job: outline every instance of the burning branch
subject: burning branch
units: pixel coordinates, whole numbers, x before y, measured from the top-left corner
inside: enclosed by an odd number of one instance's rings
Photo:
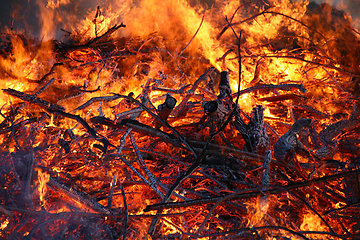
[[[50,178],[50,180],[47,185],[52,188],[60,191],[64,193],[71,198],[78,202],[85,205],[95,211],[101,213],[110,214],[113,212],[112,211],[103,206],[96,201],[87,196],[83,193],[79,192],[72,188],[67,186],[66,185],[59,182],[55,179],[54,178]]]
[[[269,186],[269,189],[263,191],[263,187],[260,187],[237,192],[226,196],[195,200],[179,202],[163,203],[148,205],[144,210],[144,212],[155,210],[162,210],[172,208],[179,208],[192,206],[197,205],[213,203],[220,201],[222,202],[234,199],[241,199],[252,198],[260,196],[264,194],[270,195],[279,193],[283,191],[291,190],[305,187],[310,186],[317,184],[331,181],[335,181],[345,177],[350,177],[359,174],[360,170],[354,170],[350,171],[344,172],[337,174],[331,175],[300,182],[295,183],[279,187],[280,186]]]
[[[173,114],[177,117],[184,116],[188,110],[188,109],[186,106],[189,100],[195,93],[195,91],[198,87],[201,82],[206,80],[206,78],[216,69],[213,67],[209,69],[206,72],[198,78],[192,86],[190,90],[187,91],[187,95],[183,98],[182,102],[176,107]]]
[[[79,45],[67,46],[58,46],[60,51],[62,52],[66,52],[71,51],[78,50],[86,48],[90,48],[92,47],[104,39],[109,35],[110,35],[114,32],[120,28],[125,27],[127,26],[122,23],[119,25],[115,25],[107,30],[103,35],[96,37],[93,39],[84,44]]]
[[[8,88],[10,89],[2,89],[5,93],[15,97],[19,98],[24,101],[28,103],[34,104],[39,106],[46,110],[51,111],[65,111],[65,108],[62,107],[53,103],[48,102],[37,97],[32,95],[28,94],[12,89]]]
[[[88,131],[90,135],[104,144],[103,148],[103,152],[106,152],[106,150],[110,143],[107,139],[99,135],[94,129],[90,127],[86,121],[79,116],[64,112],[64,108],[58,105],[51,103],[48,102],[37,97],[11,89],[3,89],[4,92],[11,95],[19,98],[29,103],[35,104],[43,108],[49,112],[63,116],[67,118],[73,119],[77,121]]]
[[[298,140],[297,136],[300,131],[305,127],[309,127],[311,123],[311,119],[298,119],[293,125],[289,131],[282,136],[280,138],[275,144],[274,147],[274,157],[280,161],[287,162],[293,159],[295,155],[295,151],[306,151],[306,150],[302,143]]]

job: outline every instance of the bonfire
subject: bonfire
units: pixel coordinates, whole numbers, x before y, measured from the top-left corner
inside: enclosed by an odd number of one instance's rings
[[[1,187],[0,202],[0,238],[5,239],[291,239],[360,239],[359,211],[360,195],[359,173],[360,153],[360,33],[349,14],[330,5],[288,0],[250,1],[218,1],[207,5],[176,1],[107,2],[90,10],[83,18],[62,10],[72,4],[68,1],[39,1],[41,25],[38,35],[5,27],[1,30],[0,53],[0,142]]]

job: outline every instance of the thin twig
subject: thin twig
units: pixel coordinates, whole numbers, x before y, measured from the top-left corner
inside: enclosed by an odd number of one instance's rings
[[[55,178],[51,177],[47,185],[53,189],[57,189],[57,190],[62,192],[68,196],[69,197],[75,200],[97,212],[102,213],[108,214],[112,214],[113,212],[102,205],[95,200],[89,197],[88,195],[78,191],[71,187],[67,186],[64,184],[58,181]]]
[[[146,165],[141,154],[137,145],[134,137],[131,131],[130,130],[129,136],[134,149],[139,161],[138,161],[140,166],[147,175],[149,178],[153,186],[157,188],[157,182],[159,181],[151,172]]]
[[[263,227],[258,227],[244,228],[231,230],[218,233],[208,234],[201,235],[190,233],[192,234],[186,233],[184,233],[193,237],[200,238],[207,238],[212,237],[214,238],[232,234],[235,235],[235,233],[238,237],[240,233],[248,232],[252,235],[255,231],[267,229],[274,229],[283,230],[288,232],[294,235],[306,240],[311,240],[305,236],[301,233],[297,232],[285,227],[279,226],[261,226]]]
[[[28,214],[35,215],[54,216],[52,217],[61,216],[79,216],[98,217],[119,218],[125,218],[125,214],[110,214],[102,213],[80,212],[69,212],[51,213],[44,211],[36,211],[32,210],[13,207],[2,205],[0,203],[0,207],[15,212],[25,213]],[[128,215],[129,218],[137,218],[135,219],[144,218],[167,217],[176,217],[186,215],[188,214],[192,215],[197,214],[197,212],[187,211],[186,212],[164,214],[155,215],[151,214],[148,214]]]
[[[62,52],[77,50],[85,48],[88,48],[93,46],[102,40],[107,36],[110,35],[117,30],[122,27],[127,27],[122,23],[119,25],[115,25],[107,30],[104,34],[98,37],[96,37],[93,39],[92,39],[86,43],[81,45],[76,45],[61,47],[58,49]]]
[[[213,67],[211,67],[202,75],[197,79],[191,88],[187,93],[185,97],[184,97],[179,105],[174,109],[173,114],[174,116],[179,117],[179,116],[184,114],[184,110],[186,106],[186,105],[192,96],[194,96],[196,90],[201,82],[207,79],[207,77],[216,69]]]
[[[160,192],[156,186],[155,186],[149,181],[141,174],[126,160],[121,156],[118,154],[115,155],[123,162],[140,178],[150,186],[159,196],[164,197],[164,195],[161,191]]]
[[[183,147],[183,146],[179,140],[179,139],[175,137],[175,135],[164,132],[160,130],[141,123],[135,120],[129,119],[125,119],[121,121],[121,124],[126,126],[130,128],[134,131],[144,133],[153,136],[158,137],[164,141],[165,142],[170,143],[174,145],[179,147]]]
[[[49,219],[36,225],[29,233],[26,237],[25,235],[24,238],[26,240],[31,240],[33,236],[33,235],[38,229],[51,222],[53,222],[59,219],[64,219],[68,216],[57,216],[57,217]]]
[[[308,60],[297,56],[293,56],[274,54],[268,54],[266,55],[247,55],[242,57],[247,58],[282,58],[295,59],[304,62],[314,65],[316,65],[316,67],[321,67],[319,66],[330,68],[338,71],[342,73],[351,74],[356,74],[349,70],[345,70],[348,69],[344,66],[342,66],[343,68],[338,67],[330,64],[326,64],[319,62]],[[357,76],[359,75],[354,75]]]
[[[285,90],[289,91],[293,89],[297,89],[304,93],[307,91],[304,87],[304,85],[302,84],[285,84],[277,85],[269,84],[267,85],[263,85],[251,87],[247,88],[232,94],[232,97],[243,95],[243,94],[248,93],[259,90]]]
[[[124,98],[129,100],[141,107],[153,117],[156,119],[173,132],[187,148],[191,151],[195,158],[197,157],[197,155],[195,151],[192,147],[187,141],[176,129],[169,125],[169,124],[156,114],[154,113],[148,108],[143,104],[136,99],[132,98],[133,97],[112,93],[115,95],[121,98]]]
[[[14,122],[12,118],[13,117],[6,117],[6,116],[2,114],[1,110],[3,109],[1,107],[0,111],[0,115],[7,121],[11,123],[11,126],[10,127],[12,136],[16,144],[16,146],[19,150],[23,150],[22,149],[20,145],[15,136],[15,129]],[[11,110],[14,112],[14,109]],[[13,108],[12,104],[11,107]]]
[[[92,98],[88,101],[75,109],[70,112],[81,110],[84,109],[94,103],[99,102],[107,102],[116,100],[120,97],[114,96],[104,96],[102,97],[96,97]]]
[[[40,83],[41,83],[49,76],[55,72],[56,71],[54,71],[57,66],[60,66],[65,64],[64,62],[60,62],[58,63],[54,63],[49,72],[43,76],[40,80],[37,81]],[[53,81],[54,78],[53,78],[43,87],[42,88],[46,88],[48,87],[45,87],[46,85],[49,85],[49,83],[52,84],[49,82]],[[37,92],[39,91],[38,95],[39,94],[43,91],[39,90],[41,91],[38,90],[35,90],[35,92]]]
[[[124,225],[123,240],[127,239],[126,238],[126,235],[128,223],[129,214],[128,213],[128,208],[127,204],[126,199],[125,191],[123,186],[121,182],[120,187],[122,194],[124,206],[125,214]]]
[[[33,95],[36,96],[37,96],[45,91],[45,90],[57,79],[53,78],[49,80],[45,85],[40,88],[40,87],[37,89],[35,91]]]
[[[30,118],[32,119],[28,119],[16,124],[6,128],[0,129],[0,135],[4,133],[10,132],[14,127],[14,130],[16,130],[20,127],[26,125],[36,122],[39,119],[35,118]]]
[[[229,21],[225,28],[229,26],[231,27],[237,25],[239,25],[245,22],[250,21],[258,17],[259,16],[266,14],[271,14],[280,15],[284,17],[288,18],[296,22],[297,22],[310,30],[315,33],[320,35],[325,41],[327,41],[326,37],[323,34],[312,28],[300,21],[294,18],[289,16],[282,13],[271,11],[265,10],[248,18],[244,20],[237,22],[229,24]]]
[[[288,191],[288,192],[300,200],[313,212],[321,219],[332,233],[336,233],[335,232],[329,224],[318,211],[315,210],[310,204],[295,193],[289,190]]]
[[[152,210],[158,210],[171,208],[186,207],[195,205],[213,203],[218,201],[222,199],[226,200],[233,199],[240,199],[251,198],[259,196],[263,194],[275,194],[287,190],[295,189],[313,185],[319,183],[326,182],[334,180],[338,180],[341,178],[348,177],[360,173],[360,169],[353,170],[344,172],[338,174],[330,175],[326,175],[326,176],[305,181],[297,182],[287,185],[279,187],[277,186],[269,186],[269,190],[262,191],[262,187],[253,188],[240,191],[226,196],[210,198],[200,199],[189,201],[179,202],[165,203],[161,203],[152,205],[148,205],[144,210],[144,212]]]
[[[185,47],[179,54],[179,56],[181,56],[191,43],[192,42],[199,31],[203,23],[205,17],[206,11],[205,11],[202,18],[201,22],[198,28],[193,36],[189,42]]]
[[[13,214],[12,212],[5,208],[0,205],[0,212],[1,212],[11,217]]]
[[[112,202],[113,196],[113,194],[115,187],[117,179],[117,176],[115,175],[114,174],[113,179],[111,183],[111,187],[108,195],[108,203],[107,208],[110,209],[111,209]]]

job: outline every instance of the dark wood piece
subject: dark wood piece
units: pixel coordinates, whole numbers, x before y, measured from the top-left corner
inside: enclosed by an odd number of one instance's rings
[[[264,113],[263,115],[264,108],[259,105],[253,109],[252,113],[251,118],[248,124],[245,123],[240,114],[238,110],[235,115],[234,125],[236,129],[240,132],[245,141],[246,145],[246,150],[250,152],[261,154],[265,153],[266,150],[270,149],[270,141],[266,131],[266,127],[264,121]]]
[[[298,119],[293,125],[288,132],[287,132],[282,136],[280,138],[274,145],[274,156],[277,160],[286,162],[294,158],[295,151],[299,150],[300,149],[304,149],[303,145],[299,140],[297,136],[300,130],[311,125],[312,120],[310,119]]]
[[[159,117],[166,121],[170,114],[174,108],[177,102],[177,100],[169,94],[166,94],[166,98],[163,104],[160,104],[158,107]],[[154,124],[155,128],[159,128],[163,125],[159,121],[155,119],[154,122]]]

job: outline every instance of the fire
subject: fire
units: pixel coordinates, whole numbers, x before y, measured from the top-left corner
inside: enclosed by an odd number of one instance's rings
[[[303,215],[303,221],[300,227],[300,230],[303,231],[319,231],[319,232],[328,230],[326,226],[325,227],[323,223],[321,220],[316,214],[310,212]],[[324,238],[320,235],[312,235],[312,237],[317,239],[321,239]]]
[[[39,197],[42,207],[45,203],[44,198],[46,194],[47,189],[46,184],[50,179],[50,175],[47,173],[40,170],[37,171],[38,174],[39,186],[38,185]]]
[[[96,1],[36,0],[37,31],[17,30],[20,7],[13,13],[15,25],[5,27],[0,37],[0,81],[3,93],[0,97],[0,159],[1,169],[0,220],[1,238],[46,238],[143,239],[193,238],[202,239],[318,239],[357,238],[359,233],[358,219],[359,185],[356,177],[360,151],[359,132],[360,35],[351,16],[326,4],[319,5],[308,1],[275,0],[265,1],[164,1],[144,0],[106,1],[94,6]]]
[[[6,228],[10,221],[8,220],[10,219],[7,219],[1,223],[0,228],[2,230],[4,230]]]

